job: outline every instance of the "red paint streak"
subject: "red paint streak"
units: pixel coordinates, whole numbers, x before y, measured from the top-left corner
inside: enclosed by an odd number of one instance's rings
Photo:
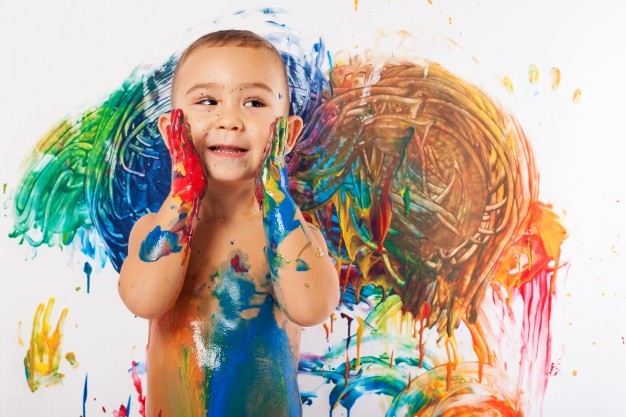
[[[237,253],[231,260],[231,267],[235,273],[247,273],[248,269],[241,265],[240,261],[240,257]]]
[[[370,216],[371,229],[373,240],[378,243],[378,253],[382,254],[383,250],[383,246],[390,226],[392,214],[392,201],[390,195],[390,188],[394,172],[393,168],[395,165],[397,157],[394,157],[391,164],[388,169],[387,174],[383,188],[378,196],[374,196],[371,209]]]
[[[349,347],[351,339],[351,324],[353,320],[353,318],[349,316],[342,312],[341,317],[346,319],[348,322],[348,336],[346,342],[346,358],[345,381],[345,385],[347,388],[348,382],[350,368],[349,349]]]
[[[189,252],[193,229],[193,221],[197,218],[200,202],[206,191],[206,176],[203,163],[194,147],[189,124],[184,123],[183,111],[179,109],[173,109],[171,115],[171,124],[166,127],[166,135],[172,163],[171,195],[180,199],[182,204],[181,209],[182,213],[186,214],[182,223],[173,233],[182,233],[180,243],[185,245],[183,260],[186,259]]]
[[[102,407],[102,411],[105,413],[106,413],[106,409],[103,405]]]
[[[113,410],[113,416],[116,417],[127,417],[127,410],[125,406],[121,404],[119,410]]]
[[[139,413],[142,417],[146,417],[145,410],[145,406],[146,398],[144,394],[143,396],[142,389],[142,384],[141,380],[138,375],[136,368],[137,364],[134,360],[132,363],[131,374],[133,381],[134,386],[138,394],[138,401],[140,405],[139,408]]]

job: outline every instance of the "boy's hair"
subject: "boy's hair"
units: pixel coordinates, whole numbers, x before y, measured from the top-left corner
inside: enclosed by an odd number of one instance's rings
[[[269,41],[253,32],[248,30],[227,29],[213,32],[203,35],[186,48],[180,57],[173,74],[172,79],[172,92],[174,89],[176,80],[179,69],[188,57],[196,50],[202,47],[216,47],[229,46],[244,47],[267,50],[274,57],[283,77],[287,92],[287,98],[289,98],[289,92],[288,77],[286,67],[280,53]]]

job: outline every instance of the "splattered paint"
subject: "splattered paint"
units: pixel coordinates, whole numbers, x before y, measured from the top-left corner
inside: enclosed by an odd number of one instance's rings
[[[256,194],[263,211],[263,223],[268,244],[266,252],[272,278],[277,279],[279,267],[290,262],[279,253],[278,248],[287,235],[303,225],[295,218],[297,206],[290,194],[287,168],[285,164],[287,132],[288,125],[286,117],[282,117],[272,127],[272,144],[262,166],[260,177],[256,182]]]
[[[388,62],[369,62],[366,57],[338,58],[321,43],[300,55],[283,52],[291,88],[291,113],[301,115],[307,125],[286,165],[289,176],[280,180],[325,235],[342,283],[342,303],[336,319],[324,324],[327,345],[321,350],[301,353],[299,372],[331,387],[327,398],[314,389],[301,393],[306,405],[326,400],[331,411],[340,406],[349,411],[362,398],[381,395],[391,400],[386,415],[456,415],[491,411],[506,415],[528,415],[540,408],[550,372],[550,321],[561,243],[567,235],[549,206],[538,200],[538,177],[530,144],[518,122],[480,90],[435,63],[415,64],[413,56]],[[105,101],[77,118],[69,118],[43,138],[31,159],[15,199],[17,217],[12,235],[34,246],[75,244],[95,259],[109,258],[117,269],[125,257],[128,232],[140,215],[157,210],[170,189],[171,158],[156,132],[156,119],[169,108],[168,92],[175,56],[154,70],[138,71]],[[254,289],[232,278],[246,268],[240,259],[224,271],[224,285],[217,291],[224,313],[214,324],[219,330],[227,318],[245,327],[236,313],[250,298],[228,299],[230,292],[252,296]],[[242,334],[221,332],[212,341],[230,351]],[[237,384],[221,367],[209,377],[211,383]],[[226,409],[235,405],[216,391],[209,396]],[[515,92],[511,78],[500,80],[510,94]],[[528,80],[536,83],[540,72],[531,66]],[[552,70],[551,83],[558,88],[561,74]],[[259,331],[274,332],[274,323],[258,325]],[[258,310],[272,301],[268,296]],[[277,21],[271,10],[264,14]],[[332,68],[325,75],[321,65]],[[572,101],[581,97],[578,89]],[[96,154],[92,148],[107,150]]]
[[[39,304],[33,319],[33,324],[31,338],[28,350],[24,359],[24,364],[27,382],[30,389],[33,393],[42,385],[47,386],[59,384],[64,376],[59,370],[62,350],[61,345],[63,334],[63,326],[68,312],[67,308],[63,309],[54,330],[51,334],[51,316],[55,301],[55,298],[50,298],[44,310],[44,304]]]

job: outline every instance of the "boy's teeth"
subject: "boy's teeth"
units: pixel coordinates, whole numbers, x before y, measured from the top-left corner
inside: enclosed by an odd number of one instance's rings
[[[244,150],[240,148],[232,147],[211,147],[210,149],[217,152],[230,153],[237,153],[244,152]]]

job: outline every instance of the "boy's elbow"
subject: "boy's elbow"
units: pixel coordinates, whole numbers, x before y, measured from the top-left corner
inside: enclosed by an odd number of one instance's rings
[[[337,289],[318,302],[306,303],[300,303],[291,311],[285,311],[285,313],[290,320],[301,327],[311,327],[322,323],[329,318],[329,317],[338,305],[340,296],[338,286]]]
[[[140,294],[131,288],[127,288],[120,284],[118,287],[118,292],[123,303],[132,314],[145,319],[157,319],[164,315],[169,310],[170,306],[168,305],[161,305],[149,299],[150,298]]]

